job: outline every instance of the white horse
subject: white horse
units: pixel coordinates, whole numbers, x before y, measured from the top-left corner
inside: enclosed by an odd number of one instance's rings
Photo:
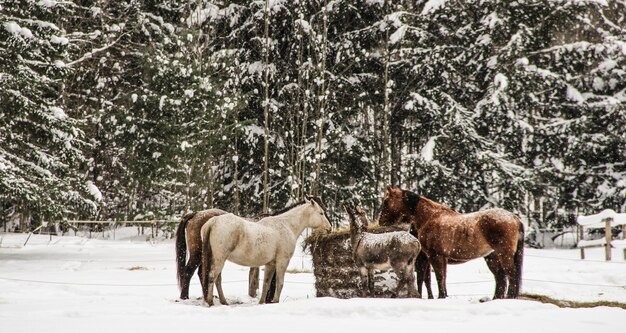
[[[230,261],[243,266],[254,267],[265,266],[263,289],[260,301],[262,305],[265,301],[272,276],[276,271],[276,289],[272,302],[279,302],[280,296],[284,282],[284,276],[295,249],[297,239],[306,227],[330,230],[331,226],[325,213],[325,209],[319,197],[307,197],[305,201],[285,209],[283,213],[261,219],[257,222],[251,222],[232,214],[225,214],[211,218],[201,229],[202,243],[202,270],[205,289],[204,294],[204,299],[210,306],[214,305],[213,294],[213,288],[216,278],[220,275],[226,260]],[[220,297],[220,303],[226,304],[226,300]]]

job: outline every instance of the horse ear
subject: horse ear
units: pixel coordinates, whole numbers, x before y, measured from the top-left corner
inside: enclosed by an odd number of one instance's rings
[[[348,216],[348,220],[350,227],[352,227],[353,221],[353,214],[352,214],[350,206],[347,204],[343,204],[343,207],[345,211]]]
[[[393,190],[392,186],[388,185],[387,188],[387,192],[391,193],[392,189]]]
[[[345,211],[349,216],[350,214],[350,209],[348,205],[344,203],[343,205],[342,205]]]
[[[367,219],[365,211],[364,211],[360,205],[356,205],[355,207],[355,211],[358,216],[361,223],[365,228],[367,228],[369,224],[369,222]]]

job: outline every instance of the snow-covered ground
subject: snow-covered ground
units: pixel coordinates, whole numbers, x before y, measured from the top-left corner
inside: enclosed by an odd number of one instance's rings
[[[53,237],[34,235],[25,247],[26,234],[0,234],[0,327],[2,332],[124,332],[282,332],[389,331],[406,329],[418,332],[588,332],[592,331],[615,332],[623,331],[626,318],[626,310],[606,307],[574,309],[521,300],[502,300],[479,303],[479,299],[493,293],[493,279],[482,259],[449,268],[449,298],[445,300],[407,299],[350,299],[315,298],[314,281],[309,256],[298,249],[290,265],[293,270],[287,276],[280,304],[261,305],[247,296],[247,268],[228,263],[223,274],[225,295],[234,305],[208,308],[197,299],[201,294],[197,278],[193,280],[191,291],[192,300],[179,302],[175,274],[173,241],[154,243],[118,236],[118,240],[100,240],[77,237]],[[618,249],[613,254],[614,262],[603,262],[603,248],[586,250],[588,260],[580,261],[578,250],[545,250],[525,249],[523,292],[550,295],[561,299],[593,301],[598,300],[626,302],[626,263]]]

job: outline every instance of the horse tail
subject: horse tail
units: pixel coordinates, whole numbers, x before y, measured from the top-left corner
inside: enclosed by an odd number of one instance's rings
[[[208,286],[209,278],[209,274],[211,269],[212,255],[212,251],[210,243],[210,234],[212,225],[210,224],[211,220],[203,226],[202,231],[206,228],[205,234],[202,234],[202,259],[201,263],[202,277],[202,284],[203,296],[204,300],[208,302],[207,298],[209,285]]]
[[[516,280],[516,290],[514,290],[514,298],[517,298],[521,291],[522,279],[523,254],[524,250],[524,242],[525,236],[524,225],[518,217],[518,225],[519,223],[518,232],[519,230],[518,236],[517,247],[516,251],[514,255],[515,275],[514,279]]]
[[[190,219],[194,217],[196,213],[192,212],[182,217],[177,229],[176,234],[175,248],[176,254],[176,268],[179,290],[182,290],[183,276],[185,273],[185,263],[187,256],[187,250],[186,237],[185,233],[187,225]]]

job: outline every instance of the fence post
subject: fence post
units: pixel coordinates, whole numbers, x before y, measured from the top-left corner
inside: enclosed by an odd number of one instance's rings
[[[581,259],[583,259],[584,261],[585,257],[584,247],[581,247],[580,249],[580,253]]]
[[[577,230],[576,235],[577,241],[577,245],[582,239],[583,241],[584,233],[584,228],[579,224],[576,225]],[[580,255],[581,259],[585,259],[584,247],[580,247]]]
[[[605,237],[606,241],[605,248],[605,260],[610,262],[611,258],[611,241],[612,237],[611,230],[611,223],[613,219],[611,218],[606,218],[605,220],[604,218],[605,226]]]

